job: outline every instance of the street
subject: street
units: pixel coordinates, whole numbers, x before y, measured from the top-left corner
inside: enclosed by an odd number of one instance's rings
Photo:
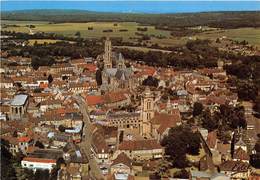
[[[88,113],[87,104],[83,99],[81,96],[73,96],[76,100],[80,108],[80,110],[83,115],[84,127],[83,132],[84,136],[82,138],[82,142],[79,144],[80,146],[86,154],[89,161],[90,170],[89,174],[91,179],[95,180],[99,180],[104,179],[104,178],[98,165],[95,159],[96,158],[91,158],[91,150],[92,134],[91,129],[92,123],[91,125],[90,117]]]

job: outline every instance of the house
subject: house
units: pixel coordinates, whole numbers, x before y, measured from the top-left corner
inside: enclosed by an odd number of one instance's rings
[[[29,96],[25,94],[18,94],[20,95],[15,95],[15,96],[11,102],[10,107],[10,119],[21,119],[23,117],[27,110],[28,104],[28,100]]]
[[[241,161],[249,163],[250,158],[246,151],[240,147],[234,151],[233,156],[233,160],[236,161]]]
[[[59,179],[71,179],[75,180],[80,179],[78,180],[83,179],[88,175],[89,171],[89,161],[85,153],[79,147],[72,143],[68,143],[63,149],[64,154],[63,155],[64,161],[65,159],[66,166],[62,166],[60,171],[59,172],[61,178]]]
[[[124,141],[121,143],[120,143],[116,152],[117,154],[124,152],[129,158],[134,159],[144,160],[147,159],[155,159],[162,158],[162,157],[164,153],[164,148],[155,140],[127,140],[129,141]]]
[[[194,180],[230,180],[230,178],[226,175],[222,173],[217,173],[211,172],[201,171],[192,170],[190,171],[191,175],[191,178],[189,179]]]
[[[51,171],[56,165],[56,159],[39,158],[35,157],[25,157],[21,162],[22,167],[25,168],[31,169],[35,171],[38,169],[45,169],[49,170],[50,173]]]
[[[102,163],[110,161],[109,160],[110,154],[108,145],[105,140],[105,138],[100,130],[97,130],[93,133],[92,138],[92,154],[93,152],[95,156],[98,163]]]
[[[19,154],[20,149],[19,148],[19,143],[17,138],[10,135],[5,135],[7,136],[1,136],[1,142],[6,142],[6,145],[8,146],[6,146],[10,153],[15,156],[18,152]]]
[[[227,160],[229,161],[225,161],[218,167],[220,168],[220,172],[225,174],[229,176],[232,179],[248,179],[250,175],[250,170],[251,172],[250,165],[248,163],[240,161],[235,161]]]
[[[117,173],[124,174],[132,174],[132,160],[123,152],[119,154],[113,161],[110,168],[110,173],[113,174],[119,174]]]
[[[40,105],[40,110],[43,112],[45,112],[50,109],[56,109],[61,108],[62,104],[62,101],[53,99],[48,99],[46,100],[41,102]]]
[[[29,137],[23,136],[25,137],[18,137],[19,149],[24,153],[28,150],[30,143],[31,142],[32,142],[30,137]]]
[[[62,158],[62,154],[63,154],[61,150],[47,149],[40,149],[36,150],[32,153],[22,159],[21,164],[23,168],[26,168],[31,169],[34,171],[38,170],[36,169],[41,169],[41,170],[45,169],[50,171],[49,172],[57,165],[57,160],[60,158]]]
[[[13,83],[14,83],[12,79],[10,78],[1,76],[0,78],[1,78],[0,84],[0,88],[6,88],[7,89],[15,87],[13,85]]]
[[[151,119],[152,125],[152,133],[155,138],[159,141],[162,140],[164,136],[168,134],[169,129],[177,126],[181,124],[181,118],[180,113],[177,109],[174,114],[160,113],[155,113],[155,116]]]

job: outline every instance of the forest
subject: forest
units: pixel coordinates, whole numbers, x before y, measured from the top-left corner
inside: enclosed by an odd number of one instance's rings
[[[118,13],[103,13],[87,11],[79,10],[26,10],[22,11],[7,11],[1,12],[1,20],[14,20],[37,21],[48,21],[51,23],[76,22],[136,22],[145,25],[153,25],[159,29],[165,29],[169,30],[174,29],[177,27],[208,26],[210,27],[221,28],[228,28],[251,27],[260,27],[260,13],[256,11],[242,12],[227,12],[195,13],[162,14],[158,14]]]

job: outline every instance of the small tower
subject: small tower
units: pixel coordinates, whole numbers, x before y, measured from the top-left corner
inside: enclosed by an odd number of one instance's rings
[[[144,137],[148,138],[151,137],[152,133],[152,129],[151,120],[154,116],[155,112],[154,111],[155,107],[154,102],[154,98],[155,98],[152,92],[151,92],[149,87],[146,87],[146,88],[142,96],[141,103],[141,123],[140,134]]]
[[[104,67],[105,69],[112,68],[112,46],[111,42],[109,38],[108,37],[105,41],[105,46],[104,61]]]
[[[171,103],[170,97],[169,96],[167,102],[166,106],[166,110],[168,114],[171,114],[172,108],[173,110]]]
[[[122,69],[126,68],[124,58],[122,54],[120,53],[119,52],[118,58],[117,67],[118,69]]]
[[[224,61],[222,60],[218,60],[217,63],[218,69],[223,69],[224,63]]]

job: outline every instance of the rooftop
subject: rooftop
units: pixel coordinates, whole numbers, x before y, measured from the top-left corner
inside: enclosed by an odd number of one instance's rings
[[[11,106],[20,106],[24,105],[28,97],[28,95],[22,94],[18,94],[20,95],[16,95],[12,101],[11,104]]]

